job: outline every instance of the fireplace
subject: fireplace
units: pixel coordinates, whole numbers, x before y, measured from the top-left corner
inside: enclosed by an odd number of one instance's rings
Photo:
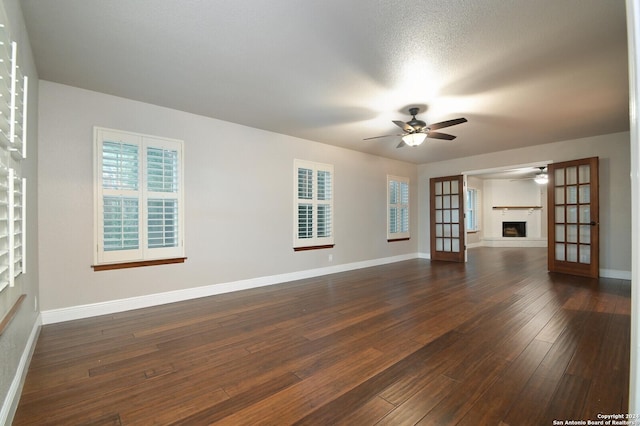
[[[526,237],[526,221],[520,221],[518,222],[502,222],[502,237]]]

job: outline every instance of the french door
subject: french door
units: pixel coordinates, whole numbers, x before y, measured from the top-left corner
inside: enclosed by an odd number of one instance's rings
[[[553,163],[548,166],[549,181],[548,186],[548,271],[591,277],[599,277],[599,201],[598,178],[598,158],[594,157],[559,163]]]
[[[465,262],[465,257],[464,198],[463,175],[433,178],[430,179],[430,245],[431,259],[460,262]]]

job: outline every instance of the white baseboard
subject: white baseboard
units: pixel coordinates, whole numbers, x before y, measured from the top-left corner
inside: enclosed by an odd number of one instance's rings
[[[413,253],[409,254],[332,266],[302,271],[255,278],[192,288],[123,299],[50,310],[42,311],[42,324],[49,324],[109,314],[198,298],[282,283],[375,266],[423,257],[422,254]]]
[[[482,246],[489,247],[547,247],[547,238],[508,238],[496,237],[494,238],[490,237],[486,237],[482,239]]]
[[[625,280],[631,281],[631,277],[632,275],[631,271],[627,271],[607,269],[600,269],[599,271],[600,277]]]
[[[33,353],[42,322],[41,315],[38,315],[19,361],[15,374],[3,403],[0,409],[0,425],[8,425],[13,418],[17,409],[21,392],[26,376],[31,357]]]
[[[46,325],[61,322],[126,311],[176,302],[266,286],[331,274],[418,258],[423,259],[430,259],[430,253],[421,253],[423,252],[358,262],[289,273],[261,277],[167,292],[129,298],[43,311],[41,315],[41,323]],[[604,277],[630,280],[631,273],[627,271],[621,271],[602,269],[599,274]]]

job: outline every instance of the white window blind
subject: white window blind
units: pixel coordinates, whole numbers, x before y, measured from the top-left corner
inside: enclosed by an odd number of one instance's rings
[[[333,165],[323,164],[300,160],[294,160],[294,248],[334,245],[333,224]]]
[[[465,202],[466,208],[466,231],[476,231],[480,230],[480,208],[479,204],[480,196],[480,190],[473,188],[468,188],[466,194],[466,198]]]
[[[166,139],[99,128],[95,128],[96,176],[96,264],[102,264],[184,257],[183,230],[182,141]]]
[[[9,170],[0,167],[0,291],[8,286],[11,282],[9,266],[11,262],[10,256],[10,217],[9,213],[10,207],[9,198],[10,194],[9,189]]]
[[[405,239],[410,237],[409,224],[409,178],[393,176],[387,176],[387,188],[388,186],[387,197],[388,202],[387,239],[390,240]]]
[[[11,229],[9,241],[10,253],[10,258],[9,271],[10,278],[14,279],[23,272],[23,242],[24,222],[23,199],[23,180],[19,177],[14,169],[10,169],[9,174],[10,192],[14,195],[10,199],[9,207],[10,223]]]
[[[26,156],[27,98],[27,90],[28,78],[22,74],[17,62],[18,46],[16,42],[10,40],[5,26],[0,23],[0,291],[6,287],[14,286],[17,278],[25,273],[26,243],[26,180],[21,177],[21,162]]]

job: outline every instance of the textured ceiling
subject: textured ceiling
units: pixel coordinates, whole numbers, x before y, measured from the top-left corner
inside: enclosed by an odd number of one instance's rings
[[[253,127],[421,164],[482,153],[628,130],[628,89],[625,2],[620,0],[425,0],[414,2],[395,0],[208,0],[22,0],[22,6],[40,78],[225,120]],[[396,149],[399,137],[362,141],[366,137],[399,133],[392,120],[409,120],[408,109],[412,105],[423,106],[419,117],[429,123],[465,116],[470,122],[443,130],[458,137],[453,141],[429,139],[421,147]]]

